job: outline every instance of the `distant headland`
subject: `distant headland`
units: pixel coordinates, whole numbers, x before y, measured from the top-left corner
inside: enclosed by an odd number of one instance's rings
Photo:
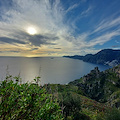
[[[104,49],[99,52],[95,54],[88,54],[84,56],[77,55],[71,56],[62,56],[65,57],[75,59],[84,60],[82,61],[89,62],[98,64],[102,64],[111,66],[115,66],[119,64],[120,64],[120,50],[106,49]]]

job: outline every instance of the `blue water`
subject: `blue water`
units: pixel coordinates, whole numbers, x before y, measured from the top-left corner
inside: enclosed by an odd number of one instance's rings
[[[32,82],[33,80],[36,76],[40,76],[41,78],[41,84],[50,83],[59,84],[57,83],[64,84],[69,83],[69,82],[79,78],[86,74],[90,72],[90,70],[94,69],[94,67],[98,66],[100,70],[101,71],[105,70],[109,68],[109,66],[94,64],[89,63],[74,59],[60,57],[52,58],[45,57],[41,58],[18,58],[0,57],[0,80],[4,80],[7,73],[11,74],[13,76],[17,76],[19,73],[22,79],[22,82]]]

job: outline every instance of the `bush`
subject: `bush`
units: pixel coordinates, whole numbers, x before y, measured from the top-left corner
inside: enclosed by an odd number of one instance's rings
[[[105,116],[105,120],[120,120],[120,110],[116,109],[118,108],[112,108],[114,109],[110,109],[106,111]]]
[[[74,119],[74,115],[80,111],[81,109],[81,100],[79,95],[73,92],[63,92],[59,94],[59,101],[62,108],[63,106],[63,113],[67,119],[67,116],[73,116]]]
[[[74,114],[74,116],[73,120],[90,120],[90,117],[81,112],[76,112],[76,114]]]
[[[120,110],[119,110],[116,108],[111,108],[107,109],[104,113],[103,111],[101,115],[101,113],[97,114],[97,116],[95,116],[95,120],[120,120]]]
[[[0,116],[1,120],[26,120],[24,119],[31,120],[36,120],[40,119],[45,120],[57,120],[62,119],[62,116],[60,108],[56,100],[52,100],[52,98],[50,94],[47,94],[45,88],[43,88],[37,84],[32,84],[26,83],[22,84],[18,84],[18,80],[17,82],[13,82],[11,75],[9,78],[11,80],[8,80],[8,78],[1,83],[0,86],[0,99],[1,97],[0,104]]]

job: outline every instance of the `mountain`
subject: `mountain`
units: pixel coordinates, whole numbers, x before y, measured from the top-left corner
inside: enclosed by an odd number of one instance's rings
[[[114,106],[118,108],[120,108],[120,65],[117,66],[104,71],[100,72],[98,68],[99,67],[97,67],[88,74],[79,79],[69,83],[71,85],[79,86],[78,87],[79,91],[84,95],[87,97],[88,97],[97,101],[100,102],[108,104],[113,107]]]
[[[105,49],[103,50],[102,50],[99,52],[95,54],[88,54],[84,56],[74,55],[76,56],[63,56],[66,57],[75,59],[79,59],[82,60],[86,62],[89,62],[99,64],[103,64],[107,65],[112,66],[118,65],[120,62],[120,50]]]

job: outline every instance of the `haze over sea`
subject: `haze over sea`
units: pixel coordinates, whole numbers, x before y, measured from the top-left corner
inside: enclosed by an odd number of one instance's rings
[[[95,64],[84,62],[80,60],[73,59],[60,57],[56,57],[52,58],[50,57],[32,58],[28,58],[10,57],[0,57],[0,80],[4,80],[7,73],[8,71],[11,76],[18,76],[20,73],[21,79],[22,77],[22,82],[32,82],[35,77],[40,76],[41,78],[41,84],[49,83],[60,84],[64,84],[68,83],[85,75],[90,72],[90,70],[94,69],[94,67],[98,66],[100,70],[101,71],[102,71],[109,68],[109,66]]]

